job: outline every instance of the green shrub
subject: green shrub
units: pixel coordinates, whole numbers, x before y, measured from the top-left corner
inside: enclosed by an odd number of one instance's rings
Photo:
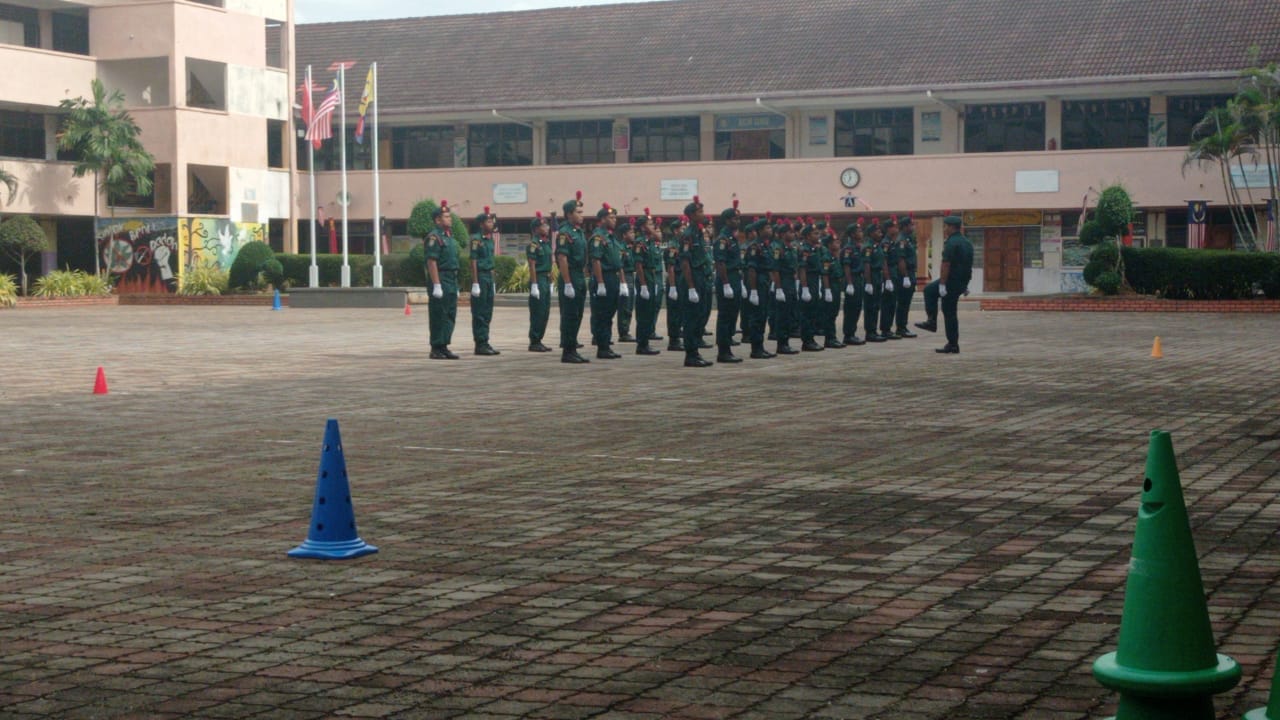
[[[94,296],[105,296],[111,294],[111,286],[105,278],[78,270],[54,270],[36,281],[33,292],[34,296],[49,298]]]
[[[1272,299],[1280,299],[1280,263],[1276,263],[1272,270],[1261,283],[1261,289],[1267,298]]]
[[[284,281],[290,287],[309,287],[309,269],[311,262],[310,253],[305,254],[277,254],[274,258],[281,263]],[[341,278],[342,256],[338,254],[317,254],[320,287],[341,287]],[[351,287],[371,287],[374,258],[370,255],[357,254],[347,256],[351,271]]]
[[[1269,253],[1170,248],[1124,248],[1125,276],[1130,286],[1139,293],[1175,299],[1245,299],[1255,297],[1257,287],[1266,293],[1275,273],[1280,272],[1280,256]]]
[[[420,244],[416,244],[402,260],[398,272],[401,286],[410,287],[426,287],[427,283],[425,265],[425,254],[424,247]]]
[[[107,296],[111,294],[112,290],[112,285],[105,275],[99,275],[91,274],[81,271],[79,277],[81,291],[81,295],[86,296]]]
[[[528,262],[518,264],[503,284],[499,284],[494,280],[499,292],[506,293],[528,293],[530,286],[530,276]]]
[[[1113,270],[1105,270],[1098,275],[1095,280],[1094,286],[1107,295],[1113,295],[1117,293],[1121,284],[1121,278],[1119,274]]]
[[[179,295],[189,296],[212,295],[220,295],[228,289],[229,273],[214,265],[202,264],[188,268],[184,273],[178,291]]]
[[[283,290],[287,289],[288,285],[283,273],[283,265],[274,257],[263,264],[261,270],[261,279],[263,285],[268,285],[278,290]]]
[[[14,307],[16,304],[17,288],[15,280],[12,275],[0,274],[0,307]]]
[[[274,253],[266,242],[254,241],[246,244],[240,248],[233,261],[229,273],[229,287],[235,290],[260,290],[259,276],[263,271],[264,265],[274,257]]]
[[[1107,239],[1107,236],[1101,224],[1095,220],[1088,220],[1080,227],[1079,234],[1079,242],[1084,246],[1088,247],[1095,246]]]
[[[1083,278],[1088,285],[1098,287],[1097,279],[1102,273],[1115,270],[1118,258],[1118,250],[1114,243],[1107,242],[1097,246],[1093,250],[1083,271]]]
[[[508,284],[513,273],[516,272],[517,267],[524,266],[527,275],[527,263],[519,262],[515,257],[507,255],[499,255],[494,257],[494,277],[495,287],[499,289],[504,287]]]

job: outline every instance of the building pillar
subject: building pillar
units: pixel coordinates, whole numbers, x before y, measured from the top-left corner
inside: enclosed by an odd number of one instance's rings
[[[715,160],[715,115],[712,113],[702,113],[700,116],[700,160],[704,162],[710,162]]]
[[[532,134],[532,164],[535,166],[547,165],[547,138],[548,134],[546,121],[540,120],[533,123]]]
[[[38,15],[39,37],[40,35],[39,48],[47,50],[53,50],[53,33],[52,10],[39,10]]]
[[[56,160],[58,149],[57,145],[58,121],[58,116],[53,114],[45,114],[43,118],[45,141],[44,159],[48,161]]]
[[[1148,147],[1166,147],[1168,143],[1167,137],[1168,131],[1168,98],[1164,95],[1155,95],[1149,99]],[[1148,237],[1153,237],[1150,233]]]
[[[1045,104],[1045,127],[1046,149],[1054,150],[1062,148],[1062,101],[1058,99],[1046,99]]]
[[[630,120],[626,117],[616,117],[613,121],[615,135],[617,134],[619,125],[626,127],[628,140],[627,144],[628,148],[624,150],[620,149],[614,151],[614,162],[617,164],[628,164],[630,161],[630,145],[631,141],[630,136]]]

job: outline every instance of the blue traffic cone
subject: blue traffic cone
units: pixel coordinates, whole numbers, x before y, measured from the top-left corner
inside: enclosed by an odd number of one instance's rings
[[[288,552],[289,557],[323,559],[347,559],[378,552],[378,548],[364,542],[357,533],[344,455],[342,448],[338,422],[332,418],[327,420],[322,453],[308,537],[302,544]]]
[[[272,309],[274,311],[278,311],[282,310],[281,297],[278,288],[274,293]]]

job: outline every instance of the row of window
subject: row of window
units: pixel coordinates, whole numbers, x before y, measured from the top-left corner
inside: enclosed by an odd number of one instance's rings
[[[1153,125],[1148,98],[1062,102],[1062,148],[1068,150],[1146,147],[1152,144],[1189,145],[1193,128],[1210,108],[1224,106],[1230,95],[1170,97],[1164,126]],[[632,119],[622,145],[618,143],[613,120],[547,122],[547,165],[604,164],[615,162],[617,148],[626,148],[631,163],[696,161],[701,159],[701,120],[698,116]],[[472,167],[533,165],[533,132],[530,126],[515,124],[470,125],[461,138],[452,125],[390,128],[391,164],[392,169],[447,168],[462,164]],[[967,105],[964,114],[964,152],[1040,151],[1046,148],[1046,110],[1043,102]],[[852,157],[914,154],[917,116],[912,107],[836,111],[834,121],[834,154],[838,157]],[[778,126],[759,129],[715,130],[713,157],[718,160],[769,159],[785,158],[785,130]],[[356,145],[348,129],[348,168],[368,169],[373,165],[369,147]],[[338,151],[332,142],[316,154],[318,169],[338,170]]]
[[[8,44],[29,47],[40,47],[39,15],[37,9],[4,4],[0,4],[0,44]],[[89,55],[89,30],[87,14],[83,12],[52,12],[51,17],[51,31],[50,46],[55,51],[85,55]]]

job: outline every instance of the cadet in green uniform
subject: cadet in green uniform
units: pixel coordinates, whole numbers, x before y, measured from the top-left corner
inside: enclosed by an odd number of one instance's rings
[[[933,332],[937,330],[936,318],[938,305],[941,299],[947,344],[935,351],[941,354],[958,354],[960,350],[958,342],[958,302],[960,297],[967,292],[972,273],[973,257],[973,246],[962,231],[962,219],[958,216],[948,216],[943,221],[949,234],[944,244],[939,278],[927,286],[924,291],[926,313],[928,318],[926,322],[916,324],[917,327]]]
[[[531,227],[532,238],[526,253],[530,280],[530,291],[528,303],[530,315],[529,352],[550,352],[552,349],[542,343],[548,322],[551,298],[551,287],[552,249],[549,233],[549,225],[539,210]]]
[[[816,343],[815,338],[821,324],[823,289],[825,285],[821,256],[821,248],[818,242],[816,226],[806,223],[800,231],[801,238],[799,275],[801,291],[800,297],[802,310],[801,326],[802,352],[816,352],[824,349]]]
[[[733,200],[733,207],[724,210],[720,216],[722,228],[715,241],[713,249],[714,266],[717,279],[716,291],[717,305],[716,344],[718,349],[717,362],[735,364],[743,361],[732,354],[733,335],[738,319],[742,281],[742,233],[740,229],[741,220],[737,200]]]
[[[881,305],[879,325],[879,333],[881,337],[891,340],[902,339],[892,332],[894,319],[896,315],[896,293],[901,277],[901,269],[898,241],[899,228],[895,219],[891,217],[882,224],[884,235],[880,242],[884,254],[886,275],[881,298]]]
[[[700,325],[703,329],[702,334],[704,338],[711,335],[710,324],[710,319],[714,303],[713,298],[716,286],[716,268],[710,258],[715,241],[715,231],[712,220],[704,220],[703,231],[703,238],[708,257],[708,261],[703,270],[705,277],[705,286],[711,291],[701,299],[705,300],[700,305],[702,313],[700,320]],[[712,347],[705,339],[700,338],[699,347],[704,349]]]
[[[586,282],[587,242],[582,228],[583,216],[581,194],[579,190],[577,199],[564,202],[565,222],[560,225],[556,246],[556,258],[560,275],[559,299],[560,315],[560,344],[563,363],[581,364],[590,362],[578,353],[578,334],[581,325],[587,290]]]
[[[589,251],[591,279],[591,320],[592,342],[597,348],[597,359],[619,359],[621,355],[611,350],[613,325],[619,299],[627,287],[621,277],[622,265],[622,244],[614,234],[618,220],[616,211],[605,202],[597,213],[598,224],[591,238]]]
[[[885,269],[885,261],[881,241],[882,234],[878,219],[873,218],[865,228],[865,242],[863,246],[863,269],[864,291],[866,295],[864,299],[864,326],[866,334],[865,342],[884,342],[885,338],[878,333],[878,328],[881,296],[883,292]]]
[[[658,355],[660,351],[649,346],[656,328],[656,316],[662,301],[660,285],[662,256],[662,250],[655,232],[655,225],[649,214],[649,209],[645,207],[645,214],[635,220],[636,235],[633,247],[634,276],[638,285],[635,299],[637,334],[637,355]]]
[[[683,351],[684,318],[683,294],[680,290],[683,284],[680,274],[681,236],[684,224],[680,218],[673,218],[665,230],[664,251],[664,269],[666,281],[667,309],[666,319],[669,351]]]
[[[742,314],[746,321],[744,339],[751,344],[751,359],[769,359],[777,356],[764,349],[766,319],[769,313],[772,295],[769,291],[770,286],[777,283],[776,271],[772,270],[771,253],[766,230],[769,226],[769,219],[753,222],[745,227],[746,239],[744,288],[747,292],[746,301],[742,303]]]
[[[431,213],[435,226],[425,239],[424,252],[427,276],[433,287],[429,301],[429,327],[431,351],[429,358],[434,359],[459,359],[449,348],[456,320],[458,287],[457,280],[459,261],[456,242],[451,234],[452,217],[446,201],[442,200],[440,206]]]
[[[686,358],[685,367],[708,367],[714,363],[703,359],[699,353],[706,321],[710,313],[705,309],[710,305],[712,288],[708,271],[712,264],[705,233],[705,216],[702,204],[696,195],[692,202],[685,207],[685,215],[690,222],[681,237],[680,275],[681,285],[684,291],[685,309],[684,343]]]
[[[901,282],[898,286],[895,317],[896,335],[903,338],[914,338],[918,336],[908,329],[908,316],[915,291],[914,285],[918,263],[913,217],[909,215],[899,218],[899,247],[898,258],[900,265]]]
[[[795,226],[785,221],[775,227],[776,236],[771,246],[773,264],[777,272],[777,283],[774,291],[773,322],[777,343],[776,353],[780,355],[792,355],[800,353],[789,345],[795,316],[793,308],[797,305],[796,282],[796,273],[798,256],[794,247]]]
[[[624,343],[631,343],[636,342],[636,337],[631,334],[630,330],[635,308],[635,302],[634,293],[619,294],[616,314],[617,322],[618,341]],[[632,289],[636,288],[634,248],[634,242],[622,242],[622,232],[616,232],[615,235],[620,244],[621,260],[622,284]],[[640,234],[637,229],[634,236],[638,238]]]
[[[493,272],[494,268],[496,215],[492,214],[489,207],[485,206],[484,211],[476,217],[476,230],[472,238],[470,257],[473,282],[471,288],[471,310],[473,337],[475,345],[475,354],[481,356],[494,356],[501,354],[489,344],[489,332],[493,314],[495,288]]]
[[[822,239],[821,258],[826,285],[823,292],[822,317],[822,330],[825,348],[838,349],[846,347],[836,334],[836,325],[840,309],[840,298],[837,294],[843,286],[843,268],[840,257],[841,241],[831,228],[829,219],[821,225]]]
[[[840,260],[844,276],[844,298],[843,341],[846,345],[863,346],[866,342],[856,336],[856,329],[862,314],[863,290],[859,287],[863,280],[863,250],[861,242],[862,230],[856,220],[846,230],[847,241],[841,249]]]

